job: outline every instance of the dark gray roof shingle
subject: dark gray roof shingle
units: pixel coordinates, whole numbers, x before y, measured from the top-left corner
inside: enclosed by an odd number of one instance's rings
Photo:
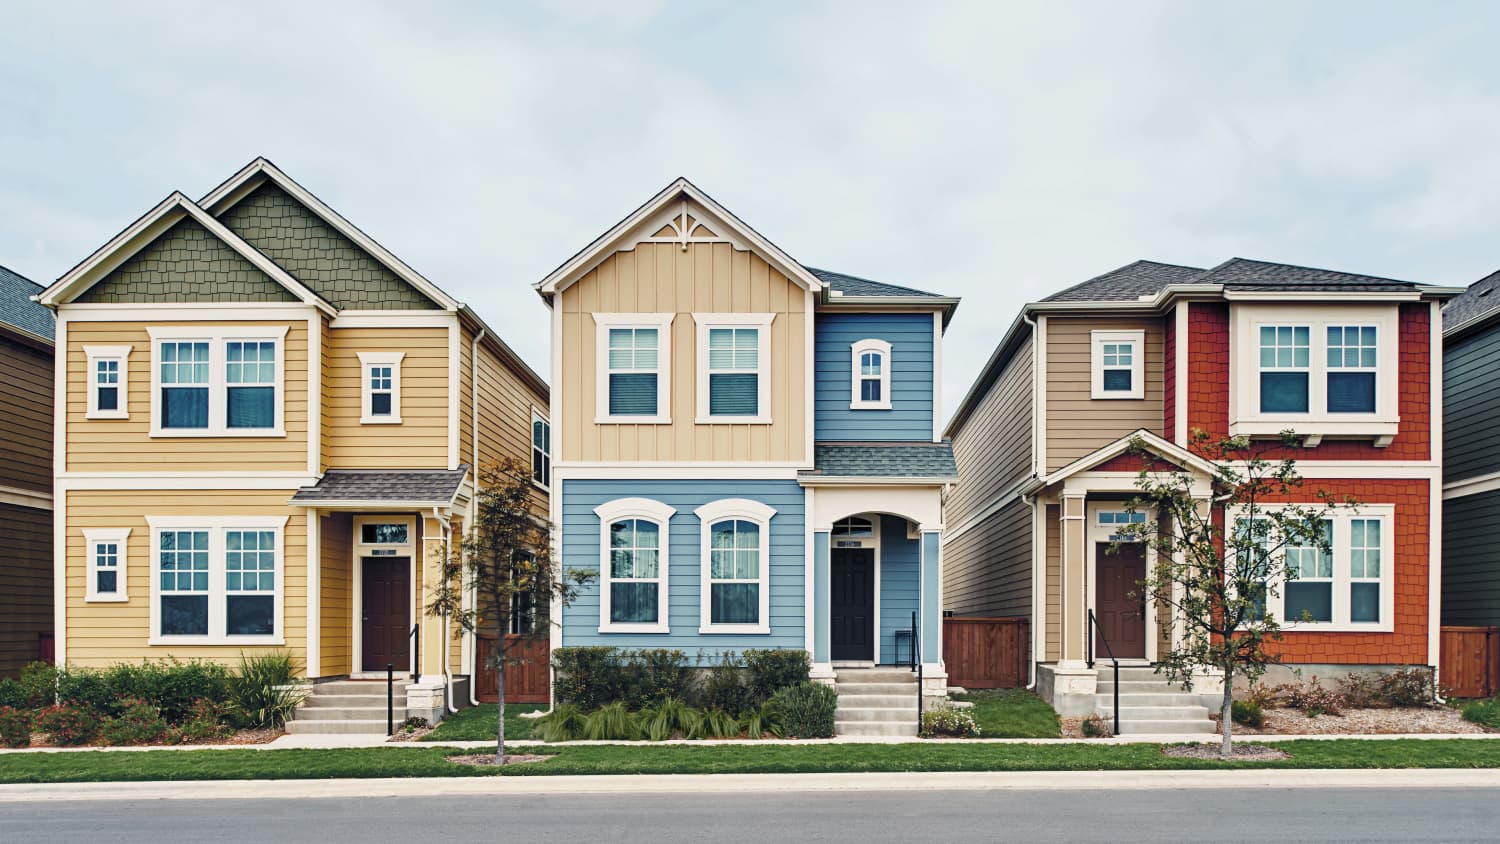
[[[1169,284],[1184,283],[1205,272],[1200,268],[1143,260],[1139,260],[1130,264],[1100,275],[1044,298],[1043,302],[1132,301],[1142,296],[1154,294]]]
[[[50,340],[54,339],[54,318],[47,308],[35,302],[30,301],[30,297],[41,292],[43,287],[0,265],[0,321],[30,333]]]
[[[1209,270],[1141,260],[1093,278],[1045,298],[1042,302],[1096,302],[1129,301],[1156,294],[1170,284],[1213,284],[1240,291],[1327,291],[1403,292],[1416,288],[1419,283],[1345,272],[1238,258],[1233,258]]]
[[[1444,330],[1451,330],[1460,326],[1473,323],[1490,315],[1500,309],[1500,296],[1494,292],[1500,287],[1500,271],[1497,271],[1471,284],[1465,292],[1450,300],[1443,309]]]
[[[445,504],[452,501],[468,472],[467,465],[454,470],[328,470],[315,486],[300,488],[291,499],[295,503],[381,502],[431,504]]]
[[[951,443],[946,441],[939,443],[815,443],[815,470],[798,473],[803,477],[864,477],[957,479],[958,474]]]
[[[837,292],[845,296],[858,297],[916,297],[947,298],[942,295],[907,287],[880,282],[845,274],[809,267],[804,267],[810,272]]]

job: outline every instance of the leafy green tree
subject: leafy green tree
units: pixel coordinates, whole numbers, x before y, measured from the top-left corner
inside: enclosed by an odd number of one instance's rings
[[[563,570],[553,558],[550,539],[552,525],[539,513],[529,464],[509,458],[498,465],[479,469],[475,521],[468,526],[460,548],[445,555],[442,580],[433,591],[428,606],[428,615],[448,617],[457,623],[457,634],[474,633],[485,627],[496,628],[499,638],[491,661],[497,676],[498,703],[495,765],[505,764],[506,667],[520,659],[512,654],[528,639],[546,638],[555,619],[529,625],[511,642],[506,634],[513,609],[519,605],[531,609],[539,622],[554,599],[565,607],[576,598],[579,588],[595,577],[593,572],[573,569]],[[473,590],[476,600],[466,605],[464,591]]]

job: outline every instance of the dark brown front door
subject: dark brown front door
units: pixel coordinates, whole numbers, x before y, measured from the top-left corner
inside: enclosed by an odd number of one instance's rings
[[[874,549],[832,549],[831,554],[831,586],[830,593],[831,613],[831,659],[836,660],[873,660],[874,588]]]
[[[410,630],[410,557],[364,557],[362,561],[362,670],[370,672],[383,671],[390,664],[398,671],[409,671],[408,637]]]
[[[1109,553],[1109,543],[1098,543],[1096,549],[1096,570],[1097,574],[1096,613],[1099,626],[1096,632],[1095,659],[1103,658],[1110,653],[1119,658],[1145,658],[1145,602],[1140,581],[1146,577],[1145,546],[1139,543],[1122,544],[1115,553]],[[1104,641],[1106,637],[1110,647],[1106,649]]]

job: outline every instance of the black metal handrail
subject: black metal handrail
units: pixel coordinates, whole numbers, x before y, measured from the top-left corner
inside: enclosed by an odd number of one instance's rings
[[[1099,640],[1103,642],[1107,655],[1113,665],[1113,716],[1114,724],[1113,735],[1120,735],[1120,707],[1119,696],[1120,692],[1119,661],[1113,654],[1107,637],[1099,626],[1094,610],[1090,609],[1088,613],[1089,625],[1089,635],[1086,643],[1087,647],[1087,666],[1092,669],[1095,665],[1094,650],[1094,638],[1097,632]]]
[[[394,734],[394,663],[388,663],[387,668],[387,706],[388,726],[387,735],[390,736]]]
[[[408,640],[415,639],[414,648],[414,657],[412,661],[411,678],[415,683],[420,677],[420,669],[422,657],[420,627],[420,623],[414,625],[408,636]]]
[[[924,682],[923,673],[923,667],[920,655],[920,635],[918,625],[918,612],[912,611],[912,647],[911,651],[912,667],[917,676],[917,707],[918,713],[917,724],[919,735],[921,731],[924,706],[923,691]]]

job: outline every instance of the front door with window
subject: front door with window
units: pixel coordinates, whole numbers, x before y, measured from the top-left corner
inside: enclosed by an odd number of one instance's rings
[[[410,671],[408,643],[411,623],[410,557],[362,557],[362,616],[361,669],[367,672],[384,671],[389,664],[399,671]]]
[[[1145,658],[1145,600],[1140,582],[1146,575],[1145,545],[1138,543],[1122,543],[1113,554],[1109,552],[1110,543],[1096,543],[1096,567],[1097,577],[1096,612],[1098,627],[1095,632],[1095,659],[1102,659],[1111,653],[1118,658]],[[1109,648],[1105,647],[1106,636]]]
[[[874,659],[874,576],[875,554],[874,549],[832,549],[831,554],[831,659],[838,661],[868,661]]]

